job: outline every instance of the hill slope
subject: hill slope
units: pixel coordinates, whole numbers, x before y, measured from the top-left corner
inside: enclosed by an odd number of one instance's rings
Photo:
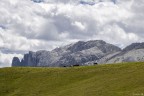
[[[10,68],[6,68],[0,69],[0,96],[129,96],[140,95],[140,96],[144,94],[144,63],[128,63],[124,64],[118,64],[102,65],[82,67],[60,68],[14,68],[16,67]]]

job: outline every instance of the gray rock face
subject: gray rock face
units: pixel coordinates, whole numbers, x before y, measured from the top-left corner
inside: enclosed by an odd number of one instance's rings
[[[118,47],[111,44],[109,44],[101,40],[94,40],[92,41],[88,41],[86,42],[80,41],[73,44],[68,45],[63,47],[57,48],[51,51],[45,51],[29,52],[29,53],[24,55],[24,58],[20,61],[19,65],[17,62],[11,62],[14,64],[11,66],[35,66],[58,67],[68,66],[77,65],[86,65],[90,64],[87,62],[96,61],[109,54],[110,54],[121,51],[122,50]]]
[[[12,61],[12,66],[20,66],[21,64],[19,63],[21,63],[18,57],[14,57]]]
[[[114,63],[129,62],[143,62],[144,60],[144,43],[134,43],[130,45],[125,48],[121,51],[116,53],[107,55],[102,58],[97,62],[100,64],[109,64]]]
[[[136,49],[134,50],[139,49],[144,49],[144,42],[142,43],[133,43],[125,48],[126,49],[123,49],[124,52],[133,50]]]

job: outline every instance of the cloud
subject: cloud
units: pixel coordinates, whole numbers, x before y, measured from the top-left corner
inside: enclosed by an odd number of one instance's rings
[[[18,58],[22,58],[22,54],[5,54],[1,52],[0,53],[0,68],[3,67],[10,67],[11,66],[12,58],[15,56],[20,57]]]
[[[135,42],[140,42],[144,41],[143,36],[144,38],[144,32],[143,34],[144,26],[143,28],[144,22],[144,11],[143,13],[144,5],[144,1],[142,0],[96,0],[94,5],[86,5],[80,4],[80,0],[42,0],[42,2],[38,3],[40,0],[36,3],[31,0],[0,0],[0,14],[2,14],[0,17],[0,49],[1,53],[0,58],[1,66],[5,66],[4,63],[11,63],[6,61],[11,61],[11,57],[17,54],[23,54],[30,50],[36,51],[41,49],[50,50],[56,47],[71,43],[75,41],[82,40],[101,39],[107,42],[124,47],[129,44]]]

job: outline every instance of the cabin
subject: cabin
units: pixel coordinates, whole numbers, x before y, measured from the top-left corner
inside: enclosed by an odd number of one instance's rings
[[[73,67],[80,66],[79,64],[75,64],[74,66],[73,64]]]
[[[99,63],[94,63],[94,65],[97,65]]]

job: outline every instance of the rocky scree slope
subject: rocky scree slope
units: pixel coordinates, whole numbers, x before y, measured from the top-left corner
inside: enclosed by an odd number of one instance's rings
[[[144,60],[144,43],[132,43],[132,44],[123,49],[122,51],[114,53],[115,54],[110,54],[105,56],[99,60],[98,61],[99,64],[107,64],[114,63],[129,62],[143,62]]]

